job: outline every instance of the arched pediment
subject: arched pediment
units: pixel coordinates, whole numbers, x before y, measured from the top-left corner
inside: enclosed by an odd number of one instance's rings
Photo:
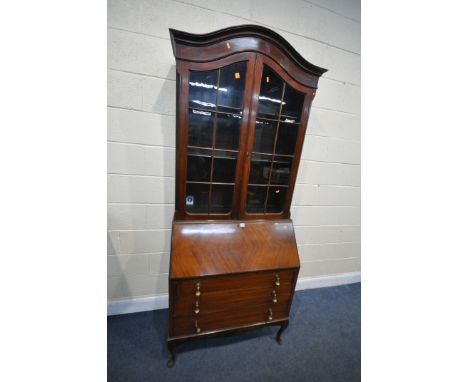
[[[297,81],[309,87],[317,87],[318,78],[327,70],[311,63],[304,58],[279,34],[267,28],[256,25],[239,25],[204,34],[196,34],[170,29],[171,40],[175,57],[179,60],[195,62],[208,62],[241,52],[257,52],[266,55],[275,61]]]

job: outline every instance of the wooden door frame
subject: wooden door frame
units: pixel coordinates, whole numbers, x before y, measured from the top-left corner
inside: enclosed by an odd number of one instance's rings
[[[223,220],[237,218],[239,215],[239,202],[241,187],[240,187],[243,169],[243,162],[245,155],[245,146],[248,126],[252,87],[254,80],[254,72],[256,56],[253,52],[243,52],[210,62],[193,62],[178,60],[177,63],[178,88],[179,94],[176,113],[177,123],[177,144],[176,161],[177,165],[176,172],[176,205],[174,218],[179,219],[194,220],[219,219]],[[239,139],[239,149],[237,155],[236,173],[235,177],[231,212],[224,214],[194,214],[187,212],[185,206],[186,186],[187,166],[189,102],[188,98],[189,88],[189,79],[190,71],[200,71],[219,70],[234,63],[247,61],[246,79],[243,102],[242,117]]]
[[[244,219],[281,219],[290,217],[290,208],[299,165],[312,101],[315,96],[316,89],[304,86],[298,82],[275,61],[259,52],[257,56],[254,80],[255,82],[252,92],[252,98],[245,156],[246,160],[244,167],[242,182],[241,196],[239,208],[239,218]],[[267,65],[277,73],[286,84],[305,95],[298,132],[296,147],[294,153],[294,158],[291,167],[291,173],[283,211],[280,213],[247,213],[246,210],[248,182],[249,178],[256,121],[261,82],[264,65]]]

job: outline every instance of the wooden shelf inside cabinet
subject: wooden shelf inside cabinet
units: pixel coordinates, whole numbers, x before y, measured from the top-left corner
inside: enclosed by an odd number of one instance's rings
[[[241,25],[202,35],[198,35],[170,29],[170,34],[177,67],[176,204],[172,234],[169,285],[169,330],[168,345],[171,355],[168,366],[173,367],[175,360],[174,346],[180,342],[256,328],[267,325],[279,325],[278,342],[289,321],[289,311],[300,266],[290,209],[311,104],[316,94],[318,79],[327,70],[309,63],[281,36],[267,28],[251,25]]]

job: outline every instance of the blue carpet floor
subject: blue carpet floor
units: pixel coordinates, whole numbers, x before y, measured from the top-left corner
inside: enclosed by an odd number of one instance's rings
[[[180,345],[176,348],[177,358],[174,368],[168,369],[166,365],[169,355],[166,348],[167,326],[167,310],[154,311],[108,317],[108,382],[164,381],[225,382],[234,381],[253,382],[294,381],[312,381],[316,382],[341,381],[352,382],[360,380],[360,283],[344,286],[300,291],[296,293],[292,307],[289,326],[283,334],[283,345],[278,345],[275,340],[277,327],[268,327],[236,336],[202,340]]]

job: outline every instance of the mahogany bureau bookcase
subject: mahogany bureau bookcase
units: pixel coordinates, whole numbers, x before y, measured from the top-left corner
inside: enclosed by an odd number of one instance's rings
[[[281,344],[281,335],[289,321],[289,313],[300,266],[293,226],[290,216],[290,207],[311,104],[316,92],[318,79],[326,70],[309,63],[281,36],[266,28],[253,25],[242,25],[200,35],[169,29],[177,67],[176,158],[176,205],[172,229],[169,281],[169,327],[168,346],[171,356],[167,366],[172,367],[175,362],[175,347],[178,343],[270,325],[279,325],[277,340]]]

